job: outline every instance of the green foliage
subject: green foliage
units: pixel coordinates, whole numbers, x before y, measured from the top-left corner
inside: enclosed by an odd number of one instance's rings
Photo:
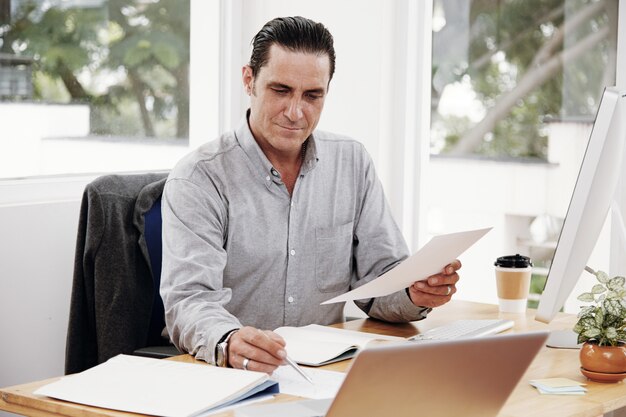
[[[121,64],[128,68],[135,68],[144,65],[159,65],[171,70],[179,66],[186,55],[183,55],[179,52],[188,46],[176,36],[170,33],[148,32],[150,33],[137,33],[124,37],[118,42],[111,44],[110,57],[112,62]]]
[[[564,29],[564,17],[570,18],[600,3],[606,4],[607,10],[618,0],[513,0],[509,1],[477,0],[465,3],[454,0],[436,0],[443,8],[448,23],[441,31],[433,33],[433,123],[439,131],[434,140],[444,136],[446,143],[433,145],[433,149],[446,153],[453,150],[480,123],[473,121],[464,132],[459,132],[448,116],[438,114],[439,96],[447,85],[469,80],[478,102],[482,103],[487,119],[492,112],[496,118],[495,126],[485,134],[479,129],[482,141],[473,147],[471,153],[492,156],[547,158],[547,134],[545,121],[550,118],[591,117],[595,114],[604,85],[613,82],[611,58],[616,51],[614,32],[564,67],[553,69],[554,75],[529,87],[528,82],[523,83],[525,75],[538,67],[550,72],[544,63],[566,51],[575,50],[586,36],[615,24],[606,11],[588,14],[581,24],[569,25],[564,39],[558,42],[560,31]],[[506,95],[514,96],[516,104],[508,110],[501,112],[499,100]],[[443,125],[448,131],[441,133]]]
[[[626,341],[626,297],[625,278],[620,276],[609,278],[605,272],[599,271],[594,274],[599,283],[594,285],[590,292],[583,293],[578,296],[578,300],[591,303],[593,305],[582,307],[578,315],[578,321],[574,327],[574,331],[578,334],[578,343],[590,341],[595,341],[601,346],[615,346]]]
[[[50,102],[87,102],[91,108],[91,133],[96,135],[177,137],[184,138],[188,136],[189,100],[188,82],[189,54],[189,0],[109,0],[99,7],[66,6],[61,2],[24,1],[13,15],[6,30],[0,33],[1,52],[34,57],[35,61],[33,72],[35,98]],[[64,86],[65,92],[59,91],[59,86]]]
[[[536,309],[538,306],[538,299],[539,299],[538,295],[542,293],[546,283],[547,277],[542,274],[532,274],[531,279],[529,293],[529,298],[527,303],[527,307]]]
[[[64,9],[52,7],[46,9],[31,2],[24,2],[21,6],[7,38],[23,43],[26,47],[22,54],[36,57],[39,64],[39,70],[53,76],[59,76],[63,68],[68,68],[72,71],[76,71],[88,65],[90,61],[91,54],[96,53],[102,46],[98,44],[97,34],[101,27],[104,15],[102,10],[90,8],[86,9],[80,8]]]
[[[452,115],[451,116],[441,117],[433,121],[433,137],[437,135],[437,126],[441,127],[441,132],[445,132],[438,144],[443,145],[442,153],[449,151],[450,147],[455,145],[463,134],[471,125],[471,121],[466,117],[460,117]]]
[[[540,98],[536,94],[532,94],[512,109],[509,116],[498,121],[489,139],[484,141],[477,149],[477,153],[495,157],[506,155],[511,157],[530,158],[545,158],[547,151],[547,136],[537,128],[539,122],[546,109],[542,108]]]

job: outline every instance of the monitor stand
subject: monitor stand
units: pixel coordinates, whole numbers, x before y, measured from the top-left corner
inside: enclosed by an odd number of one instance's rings
[[[555,348],[568,349],[579,349],[583,345],[577,343],[577,335],[574,331],[570,329],[564,330],[555,330],[551,331],[546,344],[547,347]]]

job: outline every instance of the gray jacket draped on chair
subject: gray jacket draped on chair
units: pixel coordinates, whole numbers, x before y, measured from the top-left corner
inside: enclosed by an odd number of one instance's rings
[[[153,302],[153,283],[148,252],[144,236],[144,215],[161,195],[167,173],[130,175],[109,175],[101,177],[88,184],[83,195],[80,213],[66,349],[65,374],[79,372],[103,362],[120,353],[131,353],[136,349],[146,346]]]

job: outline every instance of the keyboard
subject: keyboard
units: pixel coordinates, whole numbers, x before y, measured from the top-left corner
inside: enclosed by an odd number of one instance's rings
[[[514,323],[512,320],[500,319],[476,319],[472,320],[458,320],[442,326],[438,327],[408,338],[409,341],[423,341],[448,340],[477,337],[500,333],[513,327]]]

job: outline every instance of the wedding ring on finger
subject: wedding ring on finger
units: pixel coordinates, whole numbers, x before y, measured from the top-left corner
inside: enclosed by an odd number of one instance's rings
[[[242,364],[242,368],[245,370],[248,370],[248,365],[250,361],[250,359],[246,358],[245,357]]]
[[[452,290],[452,289],[450,285],[448,285],[447,288],[447,293],[445,295],[447,296],[451,294]]]

